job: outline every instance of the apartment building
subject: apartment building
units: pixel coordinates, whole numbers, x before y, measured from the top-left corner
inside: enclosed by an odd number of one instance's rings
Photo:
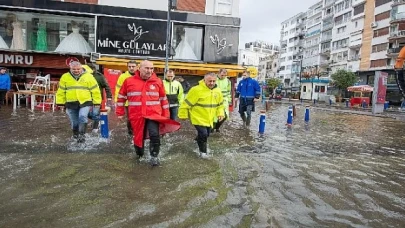
[[[314,67],[318,67],[320,64],[320,53],[321,33],[323,6],[323,2],[321,1],[310,7],[306,14],[307,18],[306,23],[306,32],[304,42],[304,47],[302,67],[305,69],[309,69]]]
[[[304,43],[304,39],[306,28],[306,13],[300,13],[296,15],[283,22],[282,21],[281,37],[280,41],[281,45],[279,61],[279,65],[278,76],[282,81],[285,88],[289,88],[293,91],[299,91],[299,84],[300,70],[301,62],[303,58]]]
[[[330,60],[330,65],[331,73],[335,72],[339,69],[347,69],[349,48],[351,28],[352,28],[351,23],[352,13],[353,15],[352,0],[345,0],[343,1],[336,1],[334,4],[334,12],[333,21],[334,25],[332,29],[331,53]]]
[[[278,63],[279,59],[278,61],[279,55],[277,54],[273,54],[275,55],[270,55],[263,58],[260,58],[260,61],[258,69],[258,75],[257,79],[259,82],[263,82],[267,79],[273,78],[277,77]]]
[[[250,42],[245,44],[245,48],[244,49],[240,49],[238,55],[238,64],[240,65],[254,67],[258,69],[260,61],[260,59],[277,54],[279,52],[280,48],[278,45],[269,43],[262,41],[256,41],[254,42]]]

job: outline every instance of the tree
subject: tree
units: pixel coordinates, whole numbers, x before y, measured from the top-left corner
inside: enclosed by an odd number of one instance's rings
[[[340,92],[340,95],[342,95],[342,90],[344,90],[351,86],[352,86],[358,81],[358,77],[352,72],[347,71],[342,69],[339,69],[338,71],[331,75],[332,80],[333,80],[332,84],[338,88]]]
[[[269,89],[273,94],[273,90],[278,87],[281,83],[281,80],[277,78],[269,78],[271,79],[267,79],[266,82],[267,85]]]

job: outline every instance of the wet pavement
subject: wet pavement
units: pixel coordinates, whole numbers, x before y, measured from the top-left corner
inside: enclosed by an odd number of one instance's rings
[[[320,109],[312,109],[310,124],[303,123],[304,109],[299,107],[291,130],[285,126],[287,105],[275,104],[267,114],[265,136],[258,136],[258,111],[248,132],[241,127],[240,119],[235,112],[221,133],[215,133],[209,140],[209,146],[212,156],[211,160],[202,160],[197,157],[193,128],[185,121],[182,129],[163,138],[161,155],[162,167],[151,168],[145,159],[138,164],[133,158],[131,145],[125,133],[125,123],[120,123],[112,114],[110,120],[111,139],[107,141],[91,135],[83,146],[71,141],[68,120],[63,112],[31,112],[23,107],[13,114],[11,109],[0,108],[0,227],[405,227],[405,133],[405,122],[394,119],[336,112]]]

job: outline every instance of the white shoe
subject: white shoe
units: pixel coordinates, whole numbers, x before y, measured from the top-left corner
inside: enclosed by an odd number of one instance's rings
[[[203,159],[209,159],[209,155],[206,153],[204,153],[200,152],[200,157]]]

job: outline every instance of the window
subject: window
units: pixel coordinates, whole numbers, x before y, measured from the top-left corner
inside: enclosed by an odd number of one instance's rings
[[[307,86],[303,86],[303,92],[306,92]]]
[[[370,67],[371,68],[381,67],[385,67],[387,64],[387,60],[385,59],[379,59],[377,60],[371,60]]]
[[[388,43],[382,43],[384,44],[373,45],[372,48],[372,53],[380,52],[382,51],[386,51],[388,48]]]
[[[216,14],[227,15],[231,15],[232,13],[232,0],[216,0]]]
[[[365,4],[362,4],[354,7],[353,15],[357,15],[363,13],[364,13],[364,8]]]
[[[321,93],[325,93],[326,91],[326,87],[324,86],[320,86],[320,91]]]
[[[0,21],[2,21],[2,25],[0,28],[0,35],[3,39],[6,45],[10,47],[14,44],[12,49],[17,49],[25,51],[64,52],[71,52],[72,46],[84,40],[84,44],[81,49],[77,49],[76,52],[84,54],[94,51],[95,41],[95,37],[94,18],[76,17],[61,15],[42,14],[10,11],[0,11]]]
[[[390,3],[393,1],[391,0],[375,0],[375,7],[377,7],[385,4]]]
[[[339,28],[338,27],[337,32],[338,34],[342,33],[346,31],[346,26],[344,26]]]
[[[386,11],[386,12],[381,13],[377,15],[375,15],[375,21],[379,21],[390,18],[390,13],[391,13],[390,11]]]
[[[174,59],[200,60],[202,59],[202,52],[203,32],[203,28],[199,27],[192,26],[180,25],[175,24],[173,28],[173,40],[172,45],[175,49],[175,54]]]
[[[316,85],[315,88],[314,92],[319,93],[320,87],[321,86]]]
[[[386,35],[390,34],[389,33],[389,27],[384,27],[386,28],[383,28],[375,30],[374,31],[373,37],[378,37]]]

